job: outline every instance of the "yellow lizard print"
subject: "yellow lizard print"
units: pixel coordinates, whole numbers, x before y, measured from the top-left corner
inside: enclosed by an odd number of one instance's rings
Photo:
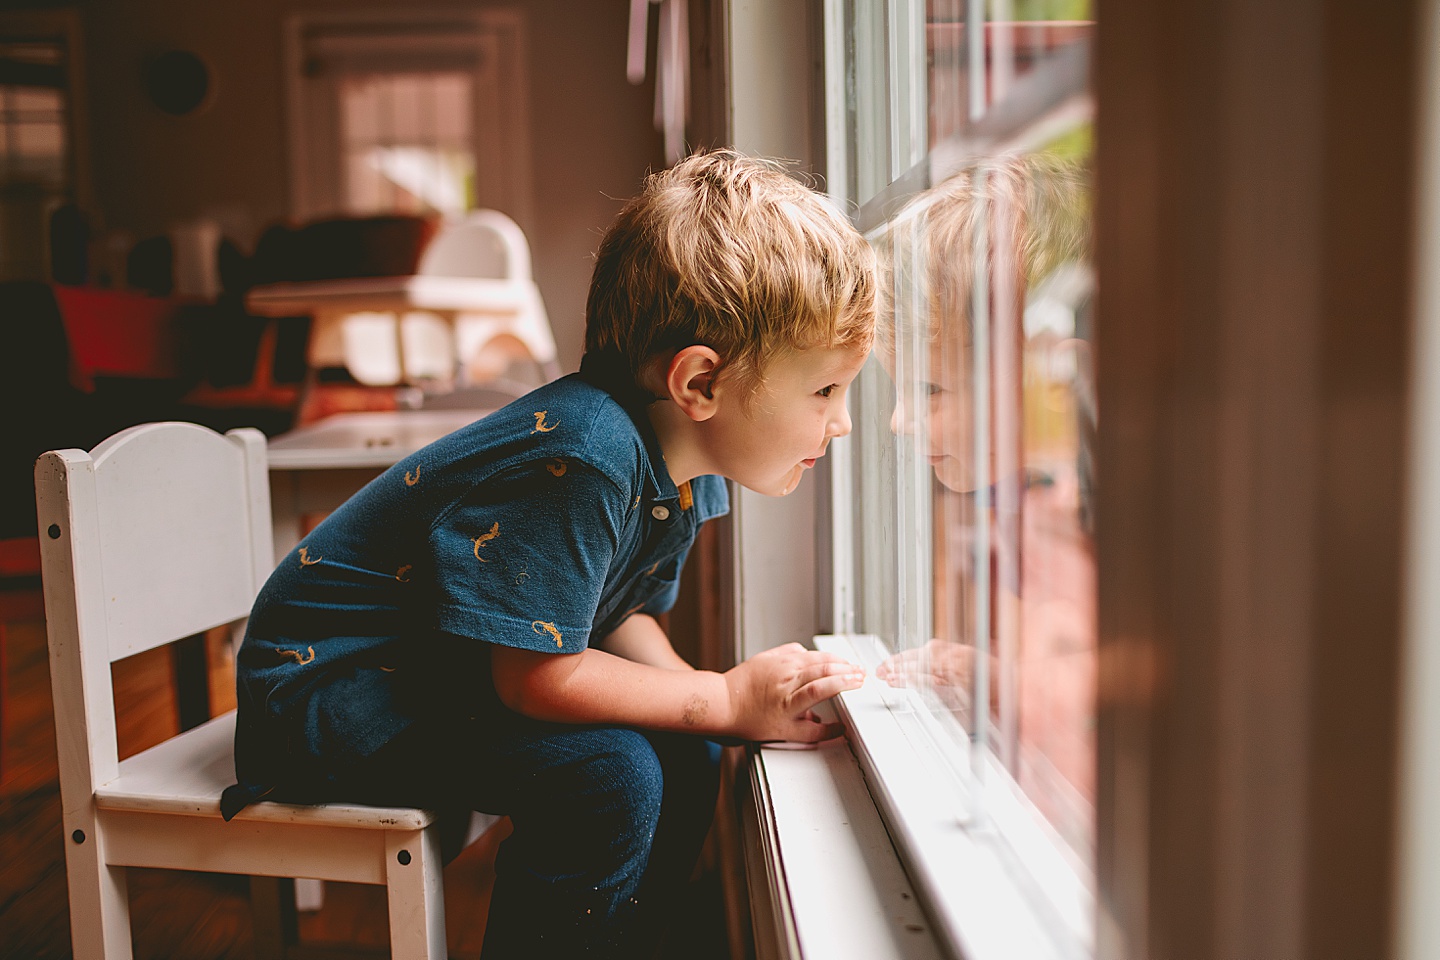
[[[558,419],[554,424],[546,425],[544,421],[548,411],[538,411],[533,414],[536,423],[535,427],[531,432],[532,434],[538,432],[549,432],[555,429],[559,424]]]
[[[298,650],[283,650],[277,651],[282,658],[293,658],[297,665],[305,665],[314,660],[315,656],[313,646],[308,646],[306,654],[302,655]]]
[[[497,520],[492,526],[489,532],[481,535],[479,538],[473,538],[474,548],[474,554],[477,560],[481,562],[489,562],[480,556],[480,549],[489,541],[494,539],[499,536],[499,524]]]
[[[406,485],[412,487],[418,483],[420,476],[420,467],[417,465],[414,472],[413,479],[410,471],[406,471],[404,478]]]
[[[400,582],[409,582],[410,578],[406,575],[414,566],[408,564],[399,567],[395,575],[395,579]]]
[[[309,566],[320,562],[324,557],[317,557],[311,560],[308,556],[308,548],[303,547],[299,549],[299,559],[302,566]]]
[[[555,478],[563,477],[567,469],[567,464],[563,459],[557,458],[553,464],[547,464],[547,469]]]
[[[532,630],[537,634],[542,632],[547,633],[555,639],[557,648],[563,647],[563,642],[562,635],[553,622],[537,621],[532,622]]]

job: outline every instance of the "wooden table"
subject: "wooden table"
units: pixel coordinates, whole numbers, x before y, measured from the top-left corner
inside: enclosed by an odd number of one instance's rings
[[[460,315],[491,315],[528,318],[510,330],[525,343],[550,378],[558,375],[556,348],[533,282],[420,274],[406,276],[275,283],[253,287],[246,296],[246,309],[254,315],[276,317],[310,314],[314,318],[308,355],[311,368],[346,365],[342,324],[345,317],[356,312],[379,312],[399,315],[409,311],[422,311],[440,316],[454,329]],[[405,371],[403,346],[396,323],[399,370]]]
[[[371,479],[411,453],[491,412],[484,409],[341,413],[275,437],[268,443],[272,521],[276,562],[280,562],[302,536],[305,515],[332,511]]]

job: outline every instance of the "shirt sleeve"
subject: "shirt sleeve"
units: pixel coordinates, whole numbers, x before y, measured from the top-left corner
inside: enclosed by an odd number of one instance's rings
[[[618,544],[630,498],[613,480],[584,462],[568,458],[551,458],[514,467],[480,484],[435,524],[429,539],[439,593],[437,626],[448,633],[503,645],[554,653],[572,653],[584,650]]]

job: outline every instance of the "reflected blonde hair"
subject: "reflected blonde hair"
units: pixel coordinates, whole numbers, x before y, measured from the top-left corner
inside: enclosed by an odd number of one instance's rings
[[[946,335],[970,343],[973,335],[972,294],[977,264],[994,280],[997,248],[1004,243],[1013,262],[1016,302],[1023,303],[1024,291],[1063,263],[1088,258],[1090,244],[1088,183],[1081,165],[1043,153],[988,158],[958,172],[916,198],[875,239],[879,262],[878,349],[893,354],[897,327],[931,341]],[[919,302],[928,306],[920,316],[910,316],[895,303],[898,289],[913,290]],[[981,229],[987,231],[984,258],[976,257]]]
[[[825,199],[786,175],[777,164],[726,150],[699,153],[647,178],[640,194],[626,204],[604,235],[598,251],[587,302],[585,355],[603,368],[623,367],[631,382],[642,387],[649,361],[696,343],[718,352],[724,370],[751,393],[763,382],[764,364],[787,352],[819,346],[843,346],[868,351],[874,333],[875,254],[849,221]]]

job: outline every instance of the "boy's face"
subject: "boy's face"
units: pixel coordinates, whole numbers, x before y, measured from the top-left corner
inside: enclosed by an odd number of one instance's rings
[[[726,391],[717,384],[718,410],[706,424],[706,451],[713,470],[758,493],[780,497],[794,491],[804,473],[825,453],[830,439],[850,433],[851,423],[846,406],[846,392],[864,363],[867,353],[849,348],[817,347],[788,353],[766,365],[764,383],[749,399],[733,382]]]
[[[969,351],[959,339],[942,337],[927,350],[927,368],[917,391],[924,396],[925,448],[917,451],[932,467],[938,480],[949,489],[960,492],[972,492],[981,482],[988,483],[992,479],[987,470],[983,479],[978,477],[974,462],[974,429],[969,371]],[[916,433],[915,423],[918,412],[907,406],[906,389],[897,389],[896,406],[890,423],[895,434],[911,435]],[[893,378],[895,374],[894,358],[885,357],[884,365]]]

